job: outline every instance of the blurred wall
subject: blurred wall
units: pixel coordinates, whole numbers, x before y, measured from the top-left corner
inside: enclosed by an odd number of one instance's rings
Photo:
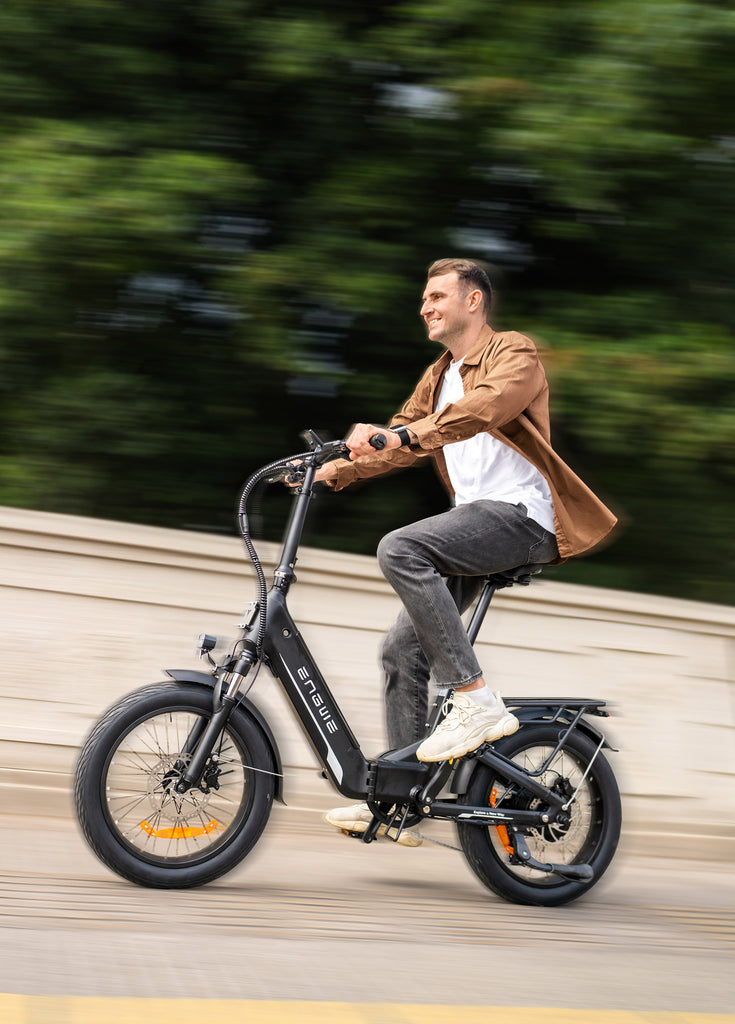
[[[101,710],[132,688],[163,678],[161,668],[199,668],[193,641],[201,631],[234,638],[240,614],[253,597],[252,574],[237,539],[0,507],[0,625],[3,653],[0,687],[0,814],[70,816],[70,778],[80,742]],[[613,703],[614,716],[603,727],[618,752],[608,754],[619,778],[624,802],[624,845],[635,852],[730,859],[735,851],[735,683],[735,608],[541,581],[500,594],[495,599],[477,645],[488,677],[507,695],[604,697]],[[382,700],[377,661],[380,639],[399,607],[372,558],[306,549],[301,552],[289,606],[368,756],[382,750]],[[278,739],[285,767],[285,798],[292,810],[326,809],[340,800],[318,774],[316,762],[272,677],[264,670],[250,695],[267,715]],[[263,543],[262,552],[272,563],[275,547]]]

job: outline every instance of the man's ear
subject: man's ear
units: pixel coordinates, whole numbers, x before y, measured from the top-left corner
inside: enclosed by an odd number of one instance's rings
[[[483,300],[483,292],[479,289],[474,289],[467,295],[469,312],[475,312],[478,308],[482,306]]]

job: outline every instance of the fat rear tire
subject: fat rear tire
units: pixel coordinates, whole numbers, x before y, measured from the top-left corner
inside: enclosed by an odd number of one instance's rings
[[[266,825],[274,799],[276,767],[270,745],[256,721],[241,707],[235,708],[206,768],[202,784],[181,797],[172,788],[188,756],[182,753],[187,738],[209,720],[212,710],[212,691],[193,684],[162,683],[137,690],[111,707],[94,726],[83,746],[76,767],[74,792],[77,815],[85,838],[99,859],[120,876],[142,886],[167,889],[196,887],[212,881],[234,868],[252,849]]]
[[[546,874],[512,862],[508,850],[510,839],[504,827],[458,824],[457,829],[463,852],[472,870],[489,889],[510,902],[527,905],[556,906],[578,899],[598,881],[611,862],[619,839],[621,824],[621,805],[617,784],[609,764],[588,736],[575,730],[540,779],[547,787],[571,794],[579,787],[578,795],[571,807],[571,822],[567,829],[555,826],[532,830],[525,838],[534,858],[543,863],[568,864],[590,864],[595,874],[590,882],[569,881],[556,874]],[[530,770],[539,769],[555,748],[561,730],[558,725],[540,723],[524,726],[515,734],[495,744],[495,750]],[[536,806],[530,793],[509,786],[493,768],[478,762],[465,794],[459,797],[459,803],[476,806],[511,807],[528,809]],[[594,763],[585,779],[583,774],[594,757]]]

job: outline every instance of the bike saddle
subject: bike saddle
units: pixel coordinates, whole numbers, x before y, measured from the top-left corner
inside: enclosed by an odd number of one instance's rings
[[[530,584],[532,577],[541,573],[544,567],[543,564],[530,564],[515,568],[489,574],[486,578],[488,582],[494,585],[496,589],[517,584],[526,586]]]

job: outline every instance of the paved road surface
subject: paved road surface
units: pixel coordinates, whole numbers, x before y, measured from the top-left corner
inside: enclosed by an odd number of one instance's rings
[[[152,1019],[161,1024],[188,1022],[186,1006],[170,999],[256,1001],[195,1006],[190,1019],[229,1020],[269,1020],[326,1021],[440,1021],[454,1017],[446,1006],[483,1008],[456,1011],[466,1024],[489,1019],[487,1007],[546,1008],[512,1015],[514,1023],[598,1022],[735,1020],[735,874],[729,864],[628,858],[623,849],[614,868],[583,902],[550,910],[507,905],[482,888],[457,852],[427,843],[416,851],[381,842],[368,847],[318,826],[319,819],[279,808],[258,848],[238,869],[208,888],[182,892],[148,891],[122,882],[94,859],[69,821],[23,817],[0,820],[0,993],[35,997],[26,1001],[0,996],[0,1016],[9,1023]],[[130,998],[165,1001],[120,1017]],[[96,997],[115,997],[116,1003],[102,1004]]]

